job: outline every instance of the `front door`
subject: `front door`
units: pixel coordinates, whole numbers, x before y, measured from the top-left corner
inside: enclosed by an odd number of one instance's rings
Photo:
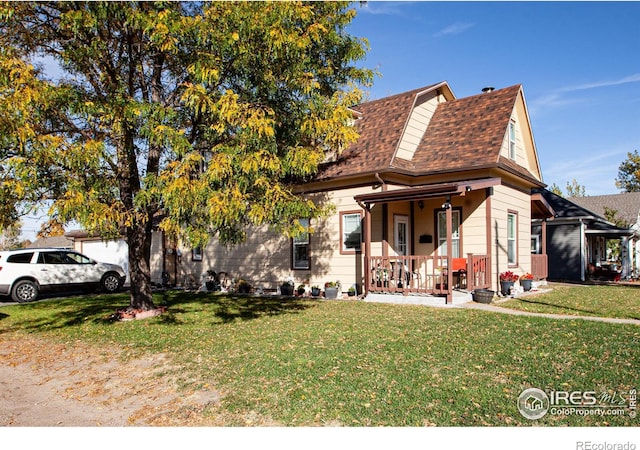
[[[408,256],[410,251],[409,244],[409,220],[408,216],[400,215],[394,215],[394,249],[396,256]]]

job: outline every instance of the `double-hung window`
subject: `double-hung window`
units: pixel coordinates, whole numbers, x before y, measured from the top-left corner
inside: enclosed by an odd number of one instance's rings
[[[518,227],[517,220],[518,216],[516,212],[509,211],[507,215],[507,245],[508,263],[510,266],[517,265],[517,255],[518,251],[517,246],[517,232]]]
[[[299,219],[299,223],[306,230],[293,238],[292,248],[293,250],[293,269],[310,269],[309,237],[309,219]]]
[[[341,220],[341,253],[355,253],[361,251],[362,235],[362,214],[358,211],[356,212],[343,212],[340,214]]]
[[[515,121],[511,120],[509,124],[509,158],[512,160],[516,160],[516,125]]]
[[[447,239],[446,216],[446,210],[441,210],[437,212],[437,224],[438,246],[438,255],[443,256],[447,256]],[[452,209],[452,247],[453,251],[452,257],[459,258],[461,253],[460,244],[460,233],[461,213],[460,209]]]

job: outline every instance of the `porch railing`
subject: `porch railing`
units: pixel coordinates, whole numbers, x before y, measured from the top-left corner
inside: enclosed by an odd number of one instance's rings
[[[452,289],[461,289],[470,290],[489,287],[489,258],[485,255],[477,255],[469,254],[467,258],[452,258],[453,282],[450,290],[447,282],[448,258],[444,256],[423,256],[419,255],[405,256],[370,257],[370,266],[371,270],[369,286],[369,291],[375,293],[400,293],[407,295],[414,293],[437,295],[445,295],[450,294]]]
[[[548,255],[544,254],[532,254],[531,259],[532,273],[536,279],[546,279],[548,276]]]

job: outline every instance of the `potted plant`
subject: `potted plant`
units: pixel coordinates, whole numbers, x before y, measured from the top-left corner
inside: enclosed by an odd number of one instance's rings
[[[508,271],[500,273],[501,295],[506,296],[510,294],[511,289],[517,280],[518,282],[519,276],[511,271]]]
[[[286,296],[293,296],[294,292],[294,284],[292,280],[288,279],[282,283],[280,287],[280,291],[281,295]]]
[[[213,270],[207,270],[205,284],[208,291],[215,291],[220,290],[220,287],[218,282],[217,281],[217,275],[215,271]]]
[[[530,291],[532,286],[533,276],[531,273],[524,273],[520,278],[520,283],[524,291]]]
[[[240,279],[236,284],[235,289],[236,287],[236,292],[246,294],[250,293],[251,289],[251,285],[246,281],[242,279]]]
[[[332,281],[325,283],[325,298],[330,299],[337,299],[338,297],[340,286],[340,282]]]
[[[356,290],[355,286],[351,286],[348,290],[348,296],[351,297],[355,296],[356,294]]]
[[[319,297],[321,292],[319,286],[315,285],[311,287],[311,295],[314,297]]]
[[[485,289],[477,289],[472,292],[472,298],[474,302],[483,303],[488,304],[492,302],[495,292],[491,290]]]
[[[300,284],[297,288],[297,292],[298,296],[302,296],[304,295],[306,291],[306,287],[304,284]]]

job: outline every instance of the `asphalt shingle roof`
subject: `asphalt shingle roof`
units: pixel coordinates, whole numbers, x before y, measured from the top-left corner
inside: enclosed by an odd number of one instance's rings
[[[418,175],[456,171],[501,165],[532,178],[536,178],[523,167],[499,156],[500,150],[516,100],[521,90],[521,84],[469,97],[447,101],[438,105],[425,134],[411,161],[393,157],[417,95],[439,84],[429,86],[358,105],[354,109],[363,114],[356,123],[361,137],[357,142],[344,151],[337,161],[323,165],[316,179],[322,179],[371,173],[387,170],[399,170]]]
[[[635,224],[638,220],[638,215],[640,212],[640,192],[628,192],[624,193],[597,196],[571,197],[569,200],[603,217],[605,216],[605,207],[618,212],[617,216],[621,218],[626,222],[631,225]]]

